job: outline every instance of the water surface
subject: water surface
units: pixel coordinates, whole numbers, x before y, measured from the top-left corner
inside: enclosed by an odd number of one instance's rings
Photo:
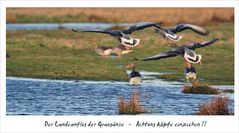
[[[7,80],[7,115],[117,115],[117,103],[120,96],[129,99],[135,87],[129,86],[127,82],[122,82],[78,81],[51,80],[8,77]],[[137,90],[139,94],[140,103],[143,107],[148,109],[150,115],[184,115],[193,114],[197,112],[199,104],[211,100],[214,95],[190,94],[181,93],[182,85],[170,83],[159,84],[161,82],[149,82],[145,81]],[[229,94],[229,106],[231,110],[234,109],[233,94]]]
[[[117,24],[105,23],[22,23],[15,23],[13,24],[6,24],[6,29],[9,30],[48,30],[65,29],[75,29],[75,28],[84,30],[85,29],[105,29],[109,28],[113,26],[128,26],[132,24],[128,23]]]

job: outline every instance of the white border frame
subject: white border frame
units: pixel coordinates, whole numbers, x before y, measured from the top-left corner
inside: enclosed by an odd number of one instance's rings
[[[68,132],[138,132],[167,132],[197,133],[201,132],[220,133],[239,133],[238,124],[238,110],[238,95],[239,97],[238,90],[239,87],[238,82],[239,81],[238,74],[238,67],[239,63],[238,52],[239,39],[238,26],[238,8],[239,2],[236,0],[226,1],[220,0],[217,1],[213,0],[209,1],[205,0],[193,1],[186,0],[182,1],[177,0],[153,1],[155,0],[137,1],[102,1],[98,0],[90,1],[25,1],[18,0],[14,1],[1,1],[1,35],[1,43],[0,52],[1,56],[0,61],[1,61],[0,65],[1,102],[1,113],[0,120],[1,118],[0,129],[1,133],[20,132],[28,133],[39,132],[55,132],[59,133]],[[235,11],[235,25],[234,29],[235,47],[235,61],[234,59],[235,69],[234,73],[235,77],[235,116],[177,116],[163,115],[157,116],[153,115],[133,116],[6,116],[6,44],[6,7],[80,7],[148,7],[215,7],[234,7]],[[68,128],[44,127],[44,121],[54,122],[56,120],[62,122],[76,122],[80,121],[85,122],[93,121],[96,122],[100,121],[109,122],[123,122],[126,126],[122,128]],[[190,121],[198,122],[207,121],[207,127],[191,128],[137,128],[133,126],[128,126],[130,124],[134,125],[138,121],[156,122],[161,121],[166,122],[170,121],[175,122],[192,122]]]

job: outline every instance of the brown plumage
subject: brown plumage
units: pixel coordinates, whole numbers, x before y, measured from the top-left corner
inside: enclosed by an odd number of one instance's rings
[[[115,55],[119,58],[124,54],[126,54],[131,52],[134,51],[130,49],[130,48],[123,45],[119,45],[117,46],[112,47],[108,46],[96,46],[95,50],[97,54],[101,55],[103,57],[107,57],[111,55]]]

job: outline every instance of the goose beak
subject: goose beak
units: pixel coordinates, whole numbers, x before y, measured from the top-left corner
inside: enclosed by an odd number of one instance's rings
[[[127,64],[125,67],[125,68],[130,69],[131,69],[135,67],[135,64],[133,63],[129,63],[131,64]]]

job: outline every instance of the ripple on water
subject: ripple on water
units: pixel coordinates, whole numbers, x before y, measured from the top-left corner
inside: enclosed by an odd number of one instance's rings
[[[85,81],[80,81],[76,82],[72,81],[28,79],[24,78],[7,78],[7,114],[10,115],[117,115],[117,106],[118,98],[122,96],[128,100],[134,89],[125,82],[107,82]],[[149,114],[156,115],[182,115],[195,113],[198,109],[199,104],[210,100],[214,95],[198,95],[181,93],[182,85],[166,85],[145,83],[137,89],[139,94],[140,104],[149,110]],[[229,104],[230,110],[234,108],[233,99],[229,99]]]

